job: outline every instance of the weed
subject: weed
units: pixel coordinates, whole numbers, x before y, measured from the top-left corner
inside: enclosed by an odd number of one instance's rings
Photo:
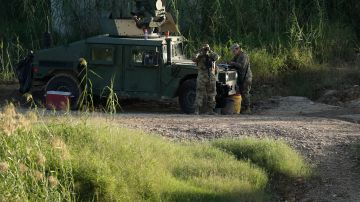
[[[90,78],[90,74],[95,74],[96,76],[96,73],[91,70],[89,70],[87,62],[84,58],[80,58],[79,61],[79,66],[81,70],[82,71],[78,74],[81,76],[80,86],[82,90],[81,93],[79,100],[78,107],[79,105],[80,110],[85,111],[94,111],[95,107],[94,106],[94,100],[93,93],[92,82]]]
[[[118,108],[122,109],[121,108],[120,104],[119,99],[116,92],[114,90],[114,84],[115,76],[111,79],[111,83],[110,86],[106,86],[102,93],[102,95],[106,95],[107,98],[106,101],[105,111],[110,114],[116,114]]]

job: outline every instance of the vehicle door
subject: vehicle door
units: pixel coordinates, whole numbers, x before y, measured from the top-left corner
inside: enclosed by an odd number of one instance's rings
[[[124,87],[126,92],[131,93],[142,94],[147,95],[150,97],[154,97],[158,96],[159,92],[160,80],[160,69],[159,54],[158,47],[154,46],[129,46],[125,48],[125,60]]]
[[[89,81],[89,85],[91,85],[93,90],[95,94],[100,95],[104,92],[104,89],[108,86],[109,88],[112,84],[112,82],[117,82],[119,75],[117,66],[117,62],[116,52],[121,52],[121,48],[117,50],[115,46],[110,45],[96,44],[91,44],[89,47],[90,56],[90,60],[88,65],[90,70],[86,73]]]

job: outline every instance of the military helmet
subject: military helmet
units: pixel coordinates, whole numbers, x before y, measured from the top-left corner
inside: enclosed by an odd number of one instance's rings
[[[210,51],[210,45],[206,43],[204,44],[203,45],[202,50]]]
[[[231,50],[240,49],[241,49],[241,46],[237,43],[233,44],[230,48]]]

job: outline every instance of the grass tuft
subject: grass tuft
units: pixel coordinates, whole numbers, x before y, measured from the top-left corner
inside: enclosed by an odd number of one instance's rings
[[[213,145],[218,148],[228,152],[235,155],[239,159],[245,160],[249,160],[255,164],[263,168],[267,171],[272,175],[282,175],[290,178],[303,177],[309,176],[310,172],[309,167],[305,161],[297,152],[292,149],[285,143],[281,141],[277,141],[269,139],[259,140],[251,138],[244,138],[246,139],[234,140],[219,140],[214,142]]]

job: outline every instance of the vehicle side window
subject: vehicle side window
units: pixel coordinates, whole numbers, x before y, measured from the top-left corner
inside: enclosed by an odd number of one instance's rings
[[[132,51],[132,60],[133,64],[149,66],[156,66],[159,64],[158,59],[158,55],[156,51],[141,50],[137,49]]]
[[[98,63],[113,64],[114,62],[114,48],[106,47],[92,47],[91,50],[91,60],[94,62]]]

